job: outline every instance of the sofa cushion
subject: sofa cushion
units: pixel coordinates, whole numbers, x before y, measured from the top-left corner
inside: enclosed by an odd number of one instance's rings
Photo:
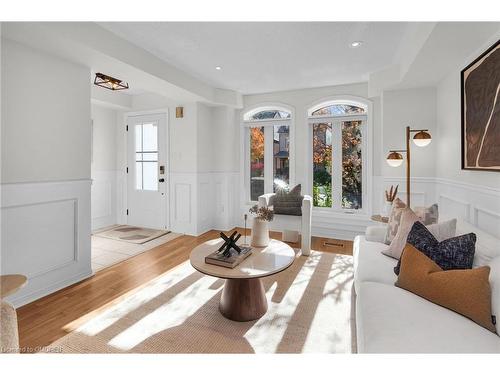
[[[470,233],[455,237],[439,242],[420,221],[414,223],[406,241],[422,252],[436,263],[444,270],[459,269],[468,269],[472,268],[474,256],[476,237],[474,233]],[[394,270],[395,274],[399,274],[400,261]]]
[[[462,269],[445,271],[429,258],[410,244],[407,244],[401,258],[401,267],[396,286],[407,290],[428,300],[465,316],[492,332],[497,332],[492,317],[491,290],[489,280],[490,267],[486,266],[473,269]]]
[[[433,236],[440,242],[445,240],[456,236],[456,229],[457,219],[452,219],[450,220],[444,221],[434,224],[426,225],[426,227]]]
[[[432,303],[405,290],[389,285],[373,282],[362,282],[356,288],[357,297],[356,306],[356,317],[358,352],[363,353],[500,353],[500,337],[459,314]]]
[[[382,254],[381,251],[385,250],[388,246],[382,243],[367,241],[364,236],[357,236],[354,241],[353,247],[354,275],[354,282],[356,291],[359,283],[366,281],[374,281],[390,285],[394,285],[397,278],[393,271],[394,266],[398,263],[396,260]]]
[[[495,258],[500,256],[500,239],[489,234],[481,230],[469,223],[462,220],[458,220],[457,225],[456,234],[460,235],[472,232],[476,234],[476,249],[474,259],[474,267],[482,266],[487,265]]]

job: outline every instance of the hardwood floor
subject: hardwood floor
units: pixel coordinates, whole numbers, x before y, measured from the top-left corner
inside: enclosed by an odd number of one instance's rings
[[[187,260],[192,249],[199,244],[208,240],[218,237],[218,231],[210,231],[197,237],[185,235],[110,267],[97,272],[94,276],[79,283],[70,286],[17,309],[19,330],[20,345],[26,352],[30,352],[33,348],[46,346],[75,329],[84,322],[101,311],[129,294],[146,283]],[[352,255],[352,241],[346,241],[317,237],[313,237],[312,246],[314,250]],[[281,239],[281,232],[271,232],[271,238]],[[289,243],[293,247],[300,247],[299,243]],[[237,229],[243,233],[242,228]]]

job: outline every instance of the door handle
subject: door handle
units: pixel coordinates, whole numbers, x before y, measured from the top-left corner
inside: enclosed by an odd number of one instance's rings
[[[160,178],[159,181],[160,182],[164,182],[165,181],[164,178]]]

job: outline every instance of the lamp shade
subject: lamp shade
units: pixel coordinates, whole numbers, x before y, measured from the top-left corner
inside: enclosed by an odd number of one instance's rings
[[[416,146],[420,147],[424,147],[430,144],[432,139],[430,134],[428,132],[424,131],[419,131],[414,135],[413,140]]]
[[[396,152],[392,151],[394,152],[390,152],[386,160],[389,166],[393,167],[397,167],[401,165],[403,162],[403,157],[401,153]]]

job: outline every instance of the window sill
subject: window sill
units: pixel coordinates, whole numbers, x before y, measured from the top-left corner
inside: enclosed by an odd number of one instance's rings
[[[326,208],[322,208],[314,207],[312,211],[313,216],[318,217],[333,218],[346,219],[348,220],[350,218],[358,220],[370,220],[370,215],[363,211],[362,212],[344,211],[339,211]]]

